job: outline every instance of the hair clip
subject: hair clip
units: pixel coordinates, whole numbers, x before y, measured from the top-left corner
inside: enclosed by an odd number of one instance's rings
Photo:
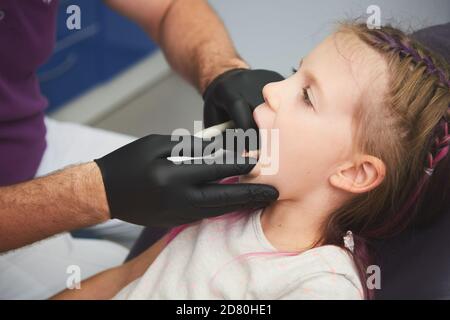
[[[434,169],[430,168],[426,168],[424,169],[425,173],[429,176],[432,176]]]
[[[351,230],[347,231],[345,236],[343,238],[344,242],[344,246],[348,249],[353,253],[354,251],[354,243],[353,234]]]

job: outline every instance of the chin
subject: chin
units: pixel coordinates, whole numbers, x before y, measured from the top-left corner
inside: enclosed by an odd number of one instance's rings
[[[261,169],[260,162],[258,161],[251,171],[248,174],[240,176],[239,182],[246,183],[251,183],[256,180],[257,180],[260,175],[261,171]]]

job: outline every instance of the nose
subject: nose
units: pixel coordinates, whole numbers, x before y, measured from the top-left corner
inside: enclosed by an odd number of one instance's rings
[[[265,85],[262,91],[263,96],[266,103],[273,111],[277,111],[279,108],[280,101],[278,93],[278,86],[279,82],[275,82]]]

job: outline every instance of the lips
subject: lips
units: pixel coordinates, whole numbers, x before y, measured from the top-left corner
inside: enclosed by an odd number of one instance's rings
[[[260,151],[258,150],[253,150],[249,151],[244,151],[243,153],[243,157],[249,157],[259,159]]]

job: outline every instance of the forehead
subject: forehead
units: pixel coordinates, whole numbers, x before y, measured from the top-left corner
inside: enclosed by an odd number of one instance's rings
[[[381,55],[362,41],[355,35],[349,33],[337,32],[328,37],[307,56],[305,60],[305,64],[309,71],[315,75],[323,90],[327,105],[332,105],[334,109],[352,114],[358,106],[363,105],[365,100],[369,99],[374,100],[378,100],[383,94],[387,87],[387,66]]]

